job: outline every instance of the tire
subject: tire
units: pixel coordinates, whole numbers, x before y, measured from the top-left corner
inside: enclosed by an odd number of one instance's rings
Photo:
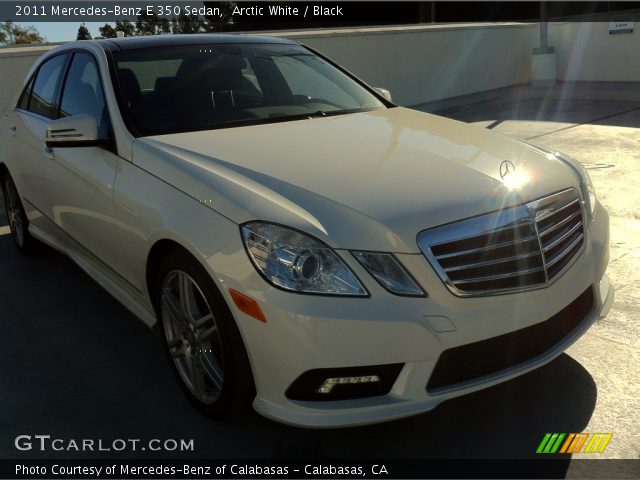
[[[4,173],[0,178],[4,202],[5,210],[9,224],[11,235],[17,248],[21,254],[26,255],[36,254],[40,243],[29,233],[28,229],[29,223],[21,200],[16,187],[11,177],[8,173]]]
[[[186,252],[177,250],[166,257],[157,268],[154,300],[165,352],[184,393],[197,410],[206,416],[220,419],[236,416],[246,411],[255,397],[255,388],[249,360],[239,331],[229,308],[206,270]]]

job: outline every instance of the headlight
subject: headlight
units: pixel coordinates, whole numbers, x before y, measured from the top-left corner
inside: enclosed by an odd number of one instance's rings
[[[585,167],[581,163],[576,161],[576,163],[582,177],[582,182],[583,196],[587,205],[587,207],[590,213],[590,218],[593,219],[595,210],[596,202],[596,196],[595,189],[588,173]]]
[[[553,155],[569,164],[576,172],[580,178],[582,193],[587,209],[590,215],[590,219],[593,221],[596,203],[596,196],[595,189],[586,168],[579,161],[568,155],[556,152],[551,155]]]
[[[593,220],[596,206],[596,196],[595,189],[586,168],[578,161],[569,155],[558,152],[554,152],[539,146],[534,147],[546,153],[550,159],[554,157],[563,161],[569,166],[574,169],[580,178],[581,188],[586,207],[589,212],[591,221]]]
[[[273,224],[255,222],[241,226],[242,237],[250,258],[258,271],[272,284],[283,289],[300,293],[334,295],[368,296],[368,292],[349,268],[331,248],[316,239],[297,231]]]
[[[355,257],[360,263],[384,288],[392,293],[399,295],[414,296],[425,296],[424,292],[413,279],[392,254],[386,253],[362,252],[352,252]]]

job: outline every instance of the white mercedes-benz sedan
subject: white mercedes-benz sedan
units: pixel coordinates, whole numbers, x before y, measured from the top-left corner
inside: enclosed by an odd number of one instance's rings
[[[608,261],[608,214],[596,197],[587,172],[575,159],[459,122],[395,106],[386,90],[372,88],[309,48],[281,39],[254,36],[191,35],[74,42],[52,49],[34,64],[1,132],[0,175],[11,232],[20,252],[30,253],[41,241],[63,252],[150,327],[158,325],[171,367],[186,395],[198,410],[213,417],[232,416],[250,405],[266,417],[294,425],[322,427],[357,425],[404,417],[432,409],[441,402],[521,375],[554,359],[610,309],[614,294],[605,272]]]

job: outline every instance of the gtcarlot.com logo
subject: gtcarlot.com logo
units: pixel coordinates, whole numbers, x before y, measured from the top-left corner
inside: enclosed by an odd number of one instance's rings
[[[535,453],[542,454],[568,454],[591,453],[596,453],[600,454],[604,452],[614,433],[595,433],[591,434],[584,432],[582,433],[546,433],[543,438],[538,447]]]
[[[14,445],[17,450],[24,451],[36,450],[41,451],[55,451],[66,452],[70,451],[81,452],[85,451],[100,452],[123,451],[165,451],[169,452],[180,451],[194,451],[194,439],[155,439],[145,440],[138,438],[119,438],[110,440],[98,439],[74,439],[54,438],[50,435],[35,434],[37,435],[20,435],[15,438]]]

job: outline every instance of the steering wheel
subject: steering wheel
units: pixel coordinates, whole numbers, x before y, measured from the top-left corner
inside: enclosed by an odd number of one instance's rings
[[[309,97],[305,95],[295,95],[295,98],[300,104],[319,103],[326,104],[341,110],[344,109],[344,106],[335,103],[327,100],[315,97]]]

